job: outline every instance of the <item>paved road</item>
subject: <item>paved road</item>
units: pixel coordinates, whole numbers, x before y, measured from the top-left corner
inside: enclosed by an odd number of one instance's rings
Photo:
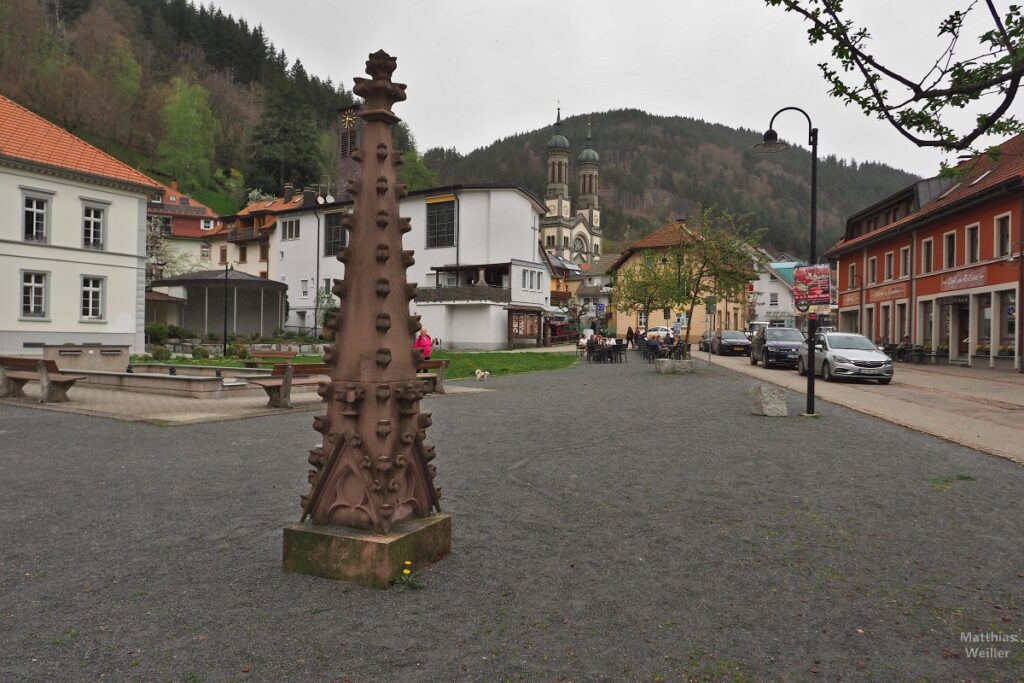
[[[892,384],[885,386],[866,380],[840,381],[828,383],[817,379],[815,397],[920,431],[1024,464],[1024,375],[1012,372],[984,369],[917,365],[897,363]],[[764,369],[762,365],[751,366],[747,357],[712,357],[710,362],[762,380],[777,384],[806,396],[806,378],[789,369]],[[708,354],[702,353],[694,357],[706,362]]]
[[[662,376],[636,360],[624,365],[587,365],[552,372],[490,379],[488,392],[429,398],[443,504],[454,517],[454,555],[424,573],[425,590],[381,592],[280,572],[281,527],[298,518],[298,495],[306,490],[306,449],[315,439],[308,412],[169,428],[2,405],[0,415],[0,680],[7,681],[504,681],[544,681],[765,680],[821,681],[1012,680],[1022,670],[1022,647],[1010,647],[1012,660],[969,659],[961,632],[1024,634],[1024,526],[1024,467],[822,402],[820,420],[752,417],[745,397],[754,380],[715,366],[690,376]],[[789,406],[795,416],[803,398],[792,391]]]

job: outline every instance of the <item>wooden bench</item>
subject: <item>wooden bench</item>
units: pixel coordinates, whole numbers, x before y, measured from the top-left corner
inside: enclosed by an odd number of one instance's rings
[[[292,386],[302,386],[317,385],[322,381],[315,376],[330,376],[330,366],[323,364],[286,364],[275,364],[272,370],[270,378],[251,379],[249,382],[263,388],[268,397],[267,407],[280,408],[291,408],[290,394]]]
[[[423,360],[417,366],[417,379],[426,382],[429,390],[439,394],[445,394],[443,381],[445,372],[450,362],[449,360]]]
[[[61,373],[53,360],[25,357],[0,357],[0,397],[25,397],[23,386],[30,381],[39,381],[41,385],[39,403],[68,401],[67,392],[77,381],[86,379],[86,377]]]
[[[299,352],[293,351],[257,350],[250,352],[250,358],[244,361],[245,368],[257,368],[263,362],[269,359],[280,359],[291,360],[297,356]]]

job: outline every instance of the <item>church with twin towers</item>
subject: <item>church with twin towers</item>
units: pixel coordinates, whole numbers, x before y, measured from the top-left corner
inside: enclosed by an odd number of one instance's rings
[[[599,155],[592,147],[591,125],[588,120],[585,147],[576,158],[577,196],[574,209],[570,189],[571,177],[570,168],[571,146],[566,136],[562,134],[559,107],[554,133],[547,143],[547,186],[544,199],[547,207],[547,213],[540,223],[541,242],[548,253],[579,264],[591,264],[602,256],[602,234],[598,196],[599,186]]]

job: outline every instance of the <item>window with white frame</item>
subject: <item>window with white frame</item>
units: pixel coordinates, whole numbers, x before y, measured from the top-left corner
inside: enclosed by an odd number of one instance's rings
[[[894,252],[887,252],[884,257],[885,258],[884,265],[884,280],[892,280],[894,271]]]
[[[956,266],[956,232],[950,232],[943,235],[943,258],[944,268],[948,269]]]
[[[525,289],[524,290],[528,288],[527,284],[528,278],[527,270],[523,268],[522,275],[522,289]]]
[[[848,267],[848,288],[852,288],[857,285],[856,278],[856,263],[850,263]]]
[[[1009,256],[1011,251],[1010,226],[1010,215],[999,216],[995,220],[995,225],[997,252],[997,256]]]
[[[40,196],[26,195],[24,199],[23,210],[23,234],[25,241],[46,242],[48,237],[48,225],[49,199]]]
[[[303,298],[308,298],[309,293],[308,289],[309,281],[306,279],[302,279],[300,282],[300,296]]]
[[[200,248],[200,255],[201,259],[206,260],[210,259],[211,253],[211,245],[207,244],[202,244]]]
[[[908,277],[910,273],[910,254],[911,256],[910,246],[901,248],[900,253],[900,277]]]
[[[281,221],[282,236],[281,240],[292,240],[299,239],[300,235],[300,223],[298,219],[290,219]]]
[[[769,306],[773,306],[777,307],[779,302],[779,296],[777,292],[770,292],[769,295]]]
[[[646,310],[638,313],[638,327],[647,327],[648,317]]]
[[[91,249],[103,249],[105,211],[102,207],[86,205],[83,208],[83,247]]]
[[[877,262],[876,257],[872,257],[868,259],[868,284],[875,284],[877,281]]]
[[[104,279],[99,277],[83,276],[81,287],[81,318],[84,320],[103,320],[103,287]]]
[[[40,272],[27,272],[23,271],[21,287],[22,298],[21,309],[21,317],[28,318],[45,318],[47,314],[47,289],[48,273]]]
[[[934,268],[934,257],[933,240],[930,238],[922,241],[922,254],[920,272],[925,274],[933,272]]]
[[[215,224],[214,219],[210,218],[211,219],[202,219],[200,228],[204,231],[208,231],[213,229]]]
[[[979,225],[967,226],[966,233],[966,258],[968,263],[977,263],[980,259],[980,250],[979,229]]]

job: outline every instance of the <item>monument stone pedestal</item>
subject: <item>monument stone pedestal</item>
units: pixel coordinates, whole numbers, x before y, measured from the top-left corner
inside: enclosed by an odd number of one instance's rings
[[[402,575],[405,560],[413,561],[413,569],[421,569],[441,559],[451,552],[451,516],[444,514],[435,514],[427,517],[407,520],[387,534],[378,534],[368,531],[338,526],[323,526],[306,523],[288,525],[284,528],[283,547],[283,569],[288,572],[302,573],[335,580],[348,581],[371,587],[387,588]]]

